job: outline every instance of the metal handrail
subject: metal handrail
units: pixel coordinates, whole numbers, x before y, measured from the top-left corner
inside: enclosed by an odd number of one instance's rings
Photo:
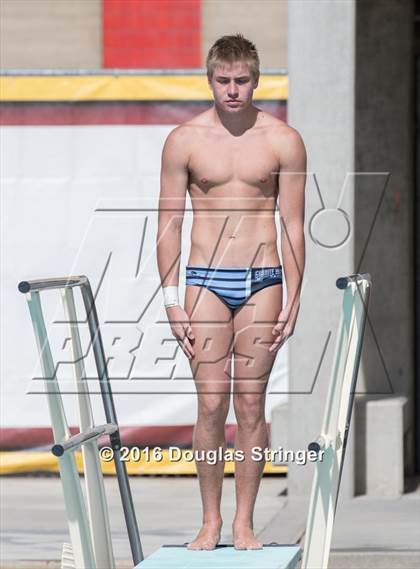
[[[72,436],[70,438],[54,444],[51,451],[55,456],[60,457],[66,452],[75,450],[79,448],[87,442],[90,442],[99,438],[104,435],[110,435],[118,429],[118,425],[106,424],[105,425],[97,426]]]
[[[323,450],[323,456],[318,457],[312,485],[308,517],[305,534],[305,544],[302,565],[302,569],[310,569],[314,567],[327,567],[330,553],[332,532],[337,507],[353,407],[356,385],[367,318],[367,313],[372,285],[371,274],[366,273],[350,275],[337,279],[336,286],[343,291],[342,311],[338,327],[332,367],[320,436],[308,444],[308,450],[318,453]]]
[[[78,286],[85,285],[88,281],[87,277],[83,275],[79,276],[71,276],[63,278],[50,278],[25,281],[21,281],[18,285],[19,292],[25,293],[44,290],[59,289]]]
[[[365,280],[370,287],[371,283],[371,275],[368,273],[357,273],[347,276],[338,278],[336,282],[336,286],[340,289],[344,289],[348,287],[352,282],[356,282],[357,284],[361,284]]]
[[[126,524],[133,559],[135,566],[144,559],[136,517],[125,463],[121,459],[121,441],[116,413],[109,378],[101,333],[93,295],[89,279],[85,275],[51,278],[21,281],[18,286],[19,291],[28,295],[32,319],[35,326],[34,315],[35,311],[42,321],[42,334],[36,332],[37,340],[40,351],[44,348],[43,343],[48,341],[42,317],[42,312],[38,295],[40,291],[58,289],[65,291],[76,287],[80,287],[86,314],[100,386],[103,405],[107,424],[96,429],[107,428],[109,435]],[[65,450],[73,450],[78,446],[96,438],[88,428],[74,437],[65,437],[65,432],[60,436],[61,442],[55,444],[52,448],[53,453],[62,451],[63,459],[66,455]],[[49,369],[52,370],[52,361],[51,354],[49,354]],[[35,305],[31,308],[31,301],[35,300]],[[63,301],[67,302],[64,294]]]

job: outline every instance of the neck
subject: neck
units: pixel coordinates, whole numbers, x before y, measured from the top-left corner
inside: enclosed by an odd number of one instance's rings
[[[239,113],[228,113],[216,106],[214,108],[216,121],[220,122],[223,127],[235,136],[239,136],[254,125],[259,111],[255,106],[251,105]]]

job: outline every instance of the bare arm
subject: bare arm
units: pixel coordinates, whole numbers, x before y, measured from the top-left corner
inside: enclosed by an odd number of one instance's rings
[[[162,287],[177,287],[179,283],[179,275],[181,252],[182,225],[184,217],[186,193],[188,182],[188,159],[189,159],[185,128],[179,127],[170,133],[165,143],[162,155],[161,174],[161,185],[159,201],[158,227],[157,238],[157,261]],[[180,305],[176,304],[177,300],[171,300],[174,304],[166,307],[168,319],[173,334],[184,353],[190,360],[194,355],[193,343],[194,338],[188,315]]]
[[[277,351],[281,346],[293,333],[300,306],[300,297],[305,261],[304,217],[305,201],[306,163],[306,151],[300,135],[292,129],[287,135],[287,140],[283,145],[279,181],[279,206],[281,230],[281,244],[283,268],[287,289],[287,303],[279,315],[278,323],[273,327],[273,334],[277,336],[269,350]]]
[[[161,282],[163,287],[171,285],[177,286],[179,282],[179,270],[181,251],[181,241],[182,227],[184,215],[186,194],[188,182],[188,156],[185,135],[181,126],[170,133],[165,143],[162,155],[158,222],[157,245],[157,261]]]
[[[295,130],[288,135],[290,139],[287,144],[287,149],[282,160],[279,178],[279,206],[281,229],[281,245],[283,265],[287,288],[288,306],[300,301],[300,294],[305,262],[304,216],[305,202],[306,162],[306,151],[301,137]]]

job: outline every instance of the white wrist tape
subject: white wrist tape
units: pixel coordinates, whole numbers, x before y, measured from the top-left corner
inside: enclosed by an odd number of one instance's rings
[[[163,287],[164,303],[165,307],[174,306],[179,305],[178,288],[178,286],[166,286],[168,287]]]

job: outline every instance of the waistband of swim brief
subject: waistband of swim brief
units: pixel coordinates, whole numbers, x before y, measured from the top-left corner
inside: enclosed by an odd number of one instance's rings
[[[242,271],[257,270],[261,271],[262,270],[282,269],[282,265],[266,267],[213,267],[197,266],[187,265],[186,270],[190,269],[193,270],[216,271]]]

